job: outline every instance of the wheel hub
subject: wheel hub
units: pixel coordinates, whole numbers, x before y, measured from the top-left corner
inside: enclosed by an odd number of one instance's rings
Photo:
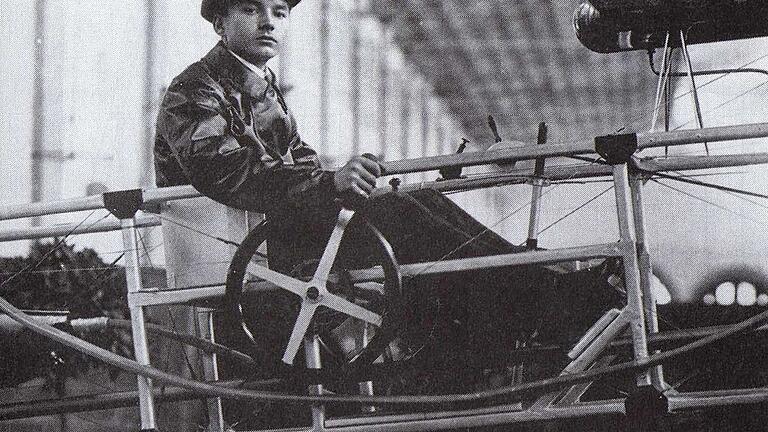
[[[317,287],[313,286],[312,286],[307,289],[306,296],[306,298],[311,301],[316,302],[320,297],[320,291]]]

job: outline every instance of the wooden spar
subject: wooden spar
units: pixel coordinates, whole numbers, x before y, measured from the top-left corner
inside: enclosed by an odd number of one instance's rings
[[[117,231],[121,229],[119,220],[106,220],[90,224],[76,224],[78,223],[46,226],[16,228],[11,230],[0,230],[0,242],[36,239],[85,234]],[[137,218],[136,226],[139,228],[147,228],[161,225],[161,221],[158,217],[152,216],[142,216]]]
[[[733,155],[697,156],[678,156],[659,158],[646,158],[637,160],[637,166],[642,170],[655,172],[660,171],[681,171],[742,166],[757,165],[768,163],[768,153],[762,152],[757,153],[749,153]]]
[[[90,196],[60,200],[0,206],[0,220],[7,220],[46,215],[58,214],[81,211],[104,209],[105,207],[102,195],[90,195]],[[178,199],[199,197],[203,195],[197,191],[190,185],[151,189],[143,191],[144,204],[155,204]]]
[[[682,171],[729,167],[768,164],[768,153],[748,153],[748,154],[713,156],[694,156],[636,159],[637,166],[644,171],[658,172],[665,171]],[[533,169],[491,173],[470,178],[409,184],[400,186],[398,190],[404,192],[427,188],[443,192],[470,190],[488,187],[527,183],[533,175]],[[582,164],[576,165],[545,167],[543,177],[550,181],[558,181],[610,176],[612,171],[610,166],[597,164]],[[392,187],[387,186],[378,188],[373,192],[373,196],[382,195],[392,191]]]
[[[638,149],[671,146],[690,144],[709,142],[715,142],[768,137],[768,123],[756,123],[750,124],[715,127],[699,129],[637,133]]]
[[[590,142],[577,144],[552,144],[536,146],[527,146],[518,148],[498,150],[493,150],[418,158],[387,162],[381,162],[384,175],[394,175],[436,170],[451,167],[463,167],[541,158],[572,155],[595,154],[594,144]]]
[[[387,162],[382,162],[382,167],[385,175],[393,175],[436,170],[447,167],[470,166],[544,158],[595,153],[594,143],[590,141],[579,143],[534,145],[509,149],[436,156]],[[701,129],[666,132],[637,133],[638,149],[680,145],[707,142],[714,142],[755,138],[768,137],[768,122],[742,125],[717,127]]]
[[[539,250],[508,254],[418,263],[401,265],[399,269],[403,277],[410,277],[468,271],[474,270],[518,265],[543,264],[570,261],[587,258],[600,258],[620,256],[621,252],[615,243],[548,250]],[[369,269],[348,271],[350,280],[355,283],[380,280],[384,278],[383,270],[379,267]]]

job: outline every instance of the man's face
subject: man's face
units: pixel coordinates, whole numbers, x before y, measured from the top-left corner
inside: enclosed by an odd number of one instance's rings
[[[286,34],[288,28],[289,6],[285,0],[244,0],[240,1],[233,1],[229,6],[226,14],[215,21],[216,32],[225,38],[228,48],[250,62],[259,67],[263,67],[267,61],[277,55],[279,46]]]

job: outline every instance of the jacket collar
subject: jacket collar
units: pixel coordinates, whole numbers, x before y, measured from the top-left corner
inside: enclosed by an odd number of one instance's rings
[[[230,51],[220,41],[202,60],[209,68],[213,77],[224,87],[231,87],[255,98],[263,98],[269,88],[270,84],[267,80],[274,80],[274,76],[268,68],[266,71],[266,78],[262,78],[249,69],[229,52]]]

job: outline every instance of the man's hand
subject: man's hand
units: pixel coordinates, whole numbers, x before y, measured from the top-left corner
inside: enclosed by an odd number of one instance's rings
[[[353,196],[358,199],[367,199],[372,191],[376,186],[376,180],[381,174],[381,168],[375,157],[369,154],[365,154],[353,158],[334,174],[334,183],[339,196]]]

